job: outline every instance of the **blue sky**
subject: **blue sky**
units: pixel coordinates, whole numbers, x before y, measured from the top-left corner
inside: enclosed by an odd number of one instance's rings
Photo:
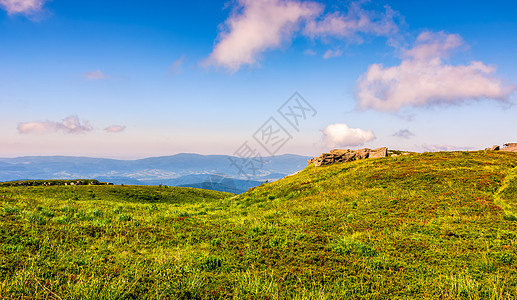
[[[517,26],[515,1],[312,1],[290,0],[182,1],[90,1],[0,0],[0,158],[33,155],[71,155],[134,158],[189,152],[208,154],[232,154],[246,141],[263,154],[268,153],[252,135],[272,116],[293,137],[274,154],[290,153],[315,155],[333,148],[387,147],[394,149],[425,151],[475,149],[517,141],[517,114],[515,88],[517,81]],[[307,115],[295,130],[276,110],[297,91],[317,111],[316,115]]]

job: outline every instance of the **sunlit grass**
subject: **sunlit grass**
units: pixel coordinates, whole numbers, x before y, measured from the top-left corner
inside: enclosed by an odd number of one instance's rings
[[[118,299],[123,298],[182,299],[281,299],[392,298],[415,299],[515,299],[517,295],[517,221],[510,217],[516,213],[517,185],[516,175],[517,155],[510,153],[484,152],[456,152],[452,153],[428,153],[360,161],[315,168],[309,167],[296,175],[255,188],[239,196],[217,192],[183,188],[116,186],[0,187],[0,298]]]

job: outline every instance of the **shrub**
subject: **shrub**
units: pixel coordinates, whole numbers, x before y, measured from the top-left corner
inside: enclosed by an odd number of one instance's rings
[[[221,239],[219,238],[218,238],[211,240],[210,243],[212,246],[217,246],[221,245]]]
[[[68,216],[64,215],[58,217],[56,217],[52,219],[52,221],[58,224],[66,224],[70,221],[69,220]]]
[[[71,214],[75,213],[76,211],[76,209],[75,208],[68,205],[65,205],[61,207],[60,206],[59,211],[60,211],[64,213]]]
[[[201,257],[201,262],[200,264],[202,269],[209,271],[214,270],[222,266],[222,260],[220,257],[214,256],[206,256],[202,258]]]
[[[368,245],[362,242],[350,237],[344,237],[334,246],[333,251],[336,253],[341,255],[356,254],[363,256],[377,256],[377,251]]]
[[[40,214],[36,213],[37,212],[27,213],[27,217],[29,221],[29,222],[38,225],[46,225],[47,223],[47,218],[46,218]]]
[[[91,209],[89,213],[93,216],[98,218],[102,217],[104,213],[102,213],[104,212],[98,209],[93,209],[92,211]]]
[[[499,256],[499,260],[500,260],[502,264],[509,265],[511,265],[512,264],[514,260],[514,256],[508,253],[503,253]]]
[[[130,215],[122,214],[118,216],[118,220],[122,222],[128,222],[132,220],[132,217]]]
[[[275,236],[269,240],[269,246],[273,248],[273,247],[277,247],[282,245],[284,241],[284,238],[277,236]]]
[[[51,209],[47,208],[42,208],[40,212],[42,216],[50,218],[53,218],[55,215],[53,211]]]
[[[124,207],[122,206],[117,206],[119,207],[115,208],[114,213],[116,214],[120,214],[124,209]]]
[[[2,208],[3,212],[9,215],[14,215],[19,213],[20,209],[16,206],[7,206]]]

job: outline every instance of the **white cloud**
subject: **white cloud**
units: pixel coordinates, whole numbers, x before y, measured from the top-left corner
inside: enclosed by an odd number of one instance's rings
[[[330,37],[353,38],[357,40],[357,33],[371,34],[379,36],[390,36],[398,32],[398,26],[393,18],[399,15],[388,6],[385,6],[385,12],[381,13],[373,11],[364,10],[361,6],[364,1],[350,2],[347,13],[337,12],[329,13],[319,20],[315,19],[308,21],[303,33],[312,38],[321,37]]]
[[[124,131],[126,128],[126,126],[116,125],[111,125],[104,129],[106,131],[110,133],[118,133]]]
[[[324,6],[320,3],[311,1],[291,0],[236,0],[237,6],[222,27],[216,44],[211,54],[201,65],[208,66],[212,65],[222,67],[234,72],[244,65],[257,65],[261,54],[267,50],[277,49],[290,42],[295,35],[300,34],[313,39],[318,38],[334,37],[360,41],[359,33],[366,34],[391,37],[398,32],[398,24],[393,19],[399,15],[387,5],[384,12],[369,11],[362,8],[363,0],[351,2],[346,13],[340,12],[330,12],[324,15]]]
[[[322,57],[325,59],[333,58],[334,57],[338,57],[342,55],[343,53],[342,51],[338,49],[336,50],[330,50],[330,49],[326,51]]]
[[[54,133],[60,131],[67,134],[76,134],[85,133],[93,130],[92,126],[90,125],[88,121],[81,121],[76,115],[72,115],[59,122],[48,121],[30,122],[20,123],[18,126],[18,132],[21,134],[41,134]]]
[[[337,147],[360,146],[366,143],[375,139],[374,133],[370,130],[365,130],[357,128],[350,128],[347,124],[343,124],[337,123],[338,124],[333,124],[326,127],[323,132],[325,140],[328,146],[332,148]]]
[[[393,136],[402,138],[407,139],[415,135],[409,130],[407,129],[402,129],[393,134]]]
[[[176,60],[169,66],[168,71],[169,75],[174,75],[181,74],[183,65],[185,58],[185,56],[181,56],[180,58]]]
[[[452,50],[464,44],[464,42],[458,34],[447,34],[443,32],[433,33],[434,32],[424,31],[417,37],[415,46],[411,49],[405,51],[404,56],[418,60],[424,61],[436,58],[447,58]]]
[[[304,2],[293,0],[237,0],[238,7],[226,21],[224,28],[219,35],[219,40],[210,56],[203,64],[220,66],[232,71],[236,71],[244,64],[250,65],[257,64],[258,56],[266,50],[279,48],[284,42],[289,41],[297,30],[302,20],[314,17],[322,12],[322,6],[314,2]]]
[[[0,0],[0,6],[4,9],[10,14],[14,14],[21,13],[30,14],[41,10],[43,5],[47,0]]]
[[[506,100],[515,89],[513,85],[506,85],[494,75],[497,69],[493,66],[488,66],[480,62],[474,61],[467,65],[452,65],[444,63],[443,59],[449,56],[451,51],[464,43],[458,35],[441,33],[423,32],[417,39],[416,46],[404,52],[401,64],[397,66],[385,68],[380,64],[371,65],[366,73],[358,81],[358,104],[361,109],[371,108],[382,111],[396,111],[405,106],[421,106],[442,103],[459,103],[470,100],[486,99]]]
[[[94,71],[93,71],[85,73],[84,76],[89,80],[98,80],[105,79],[108,77],[104,75],[102,71],[98,70]]]

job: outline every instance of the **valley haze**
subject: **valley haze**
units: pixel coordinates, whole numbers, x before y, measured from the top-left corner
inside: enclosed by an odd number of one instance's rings
[[[309,157],[289,154],[267,157],[263,157],[263,166],[253,174],[241,174],[237,168],[231,164],[231,159],[239,159],[235,157],[222,155],[203,155],[188,153],[183,153],[170,156],[155,157],[133,160],[123,160],[99,158],[63,156],[43,156],[8,158],[0,158],[0,181],[58,179],[95,179],[116,184],[184,186],[210,189],[228,192],[241,193],[266,181],[273,181],[303,169],[307,164]]]

